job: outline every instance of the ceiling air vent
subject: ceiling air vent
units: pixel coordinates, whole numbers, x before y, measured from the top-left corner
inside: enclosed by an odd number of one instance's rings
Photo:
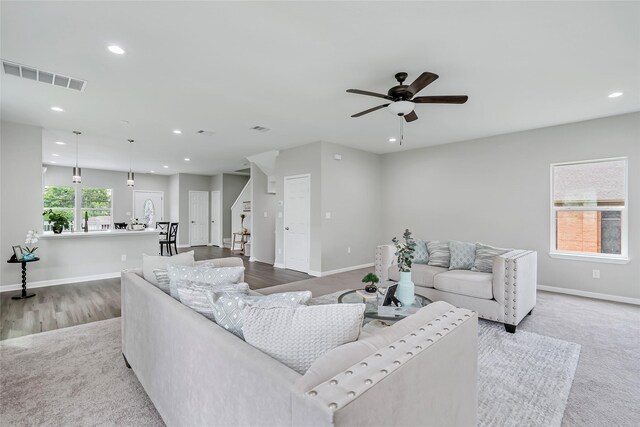
[[[269,129],[265,127],[259,126],[255,126],[250,129],[260,132],[267,132],[271,129]]]
[[[66,88],[82,92],[86,87],[87,82],[84,80],[74,78],[62,75],[15,63],[8,61],[2,60],[3,69],[5,74],[23,78],[48,84]]]

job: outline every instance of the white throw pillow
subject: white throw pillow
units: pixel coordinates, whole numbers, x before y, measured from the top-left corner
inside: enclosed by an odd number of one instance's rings
[[[247,283],[227,284],[222,284],[214,285],[207,283],[197,282],[185,280],[177,280],[176,287],[180,302],[211,320],[215,320],[214,314],[214,310],[207,297],[208,293],[213,292],[217,294],[231,294],[235,295],[248,293],[249,287]]]
[[[163,256],[151,256],[143,253],[142,269],[143,271],[143,276],[145,280],[157,286],[158,286],[158,282],[154,273],[154,269],[165,269],[168,264],[191,266],[193,266],[195,261],[194,258],[194,250],[169,257]]]
[[[180,301],[176,286],[177,280],[186,280],[194,282],[200,282],[213,285],[235,284],[241,282],[244,272],[244,267],[226,267],[214,268],[207,266],[198,266],[196,267],[168,264],[167,270],[170,281],[169,287],[171,296]]]
[[[327,305],[286,307],[273,307],[267,308],[255,306],[246,307],[243,311],[243,325],[242,330],[246,342],[259,349],[299,373],[303,375],[317,358],[329,351],[341,345],[357,340],[360,332],[364,314],[365,304],[331,304]]]

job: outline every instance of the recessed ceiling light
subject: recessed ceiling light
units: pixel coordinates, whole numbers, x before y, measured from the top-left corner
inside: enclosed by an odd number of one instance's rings
[[[67,143],[60,141],[56,141],[55,143],[58,145],[64,145]]]
[[[121,55],[125,53],[124,49],[116,45],[111,45],[107,47],[109,51],[115,54]]]
[[[164,167],[165,169],[170,167],[167,165],[163,165],[163,169]]]
[[[610,94],[607,96],[610,98],[616,98],[623,95],[623,93],[621,92],[614,92]]]
[[[58,112],[62,112],[65,110],[63,109],[62,108],[57,106],[53,106],[52,108],[51,106],[51,110]]]
[[[59,154],[52,154],[53,157],[59,157]]]
[[[182,134],[182,131],[178,129],[176,129],[172,131],[174,132],[172,133],[177,134]]]
[[[390,142],[392,143],[397,141],[397,139],[392,137],[393,138],[389,138],[389,142]]]
[[[184,158],[185,159],[183,160],[188,162],[192,159],[188,158]]]
[[[155,173],[155,171],[151,170],[150,172],[151,174]]]

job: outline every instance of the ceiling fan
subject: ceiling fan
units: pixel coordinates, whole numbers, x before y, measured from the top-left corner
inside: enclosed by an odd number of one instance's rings
[[[369,113],[383,108],[388,107],[391,112],[399,116],[403,116],[408,123],[418,119],[414,109],[416,103],[432,103],[455,104],[463,104],[468,100],[468,96],[424,96],[413,98],[417,93],[436,80],[439,76],[433,73],[427,72],[423,72],[414,82],[409,85],[405,85],[404,82],[408,75],[406,72],[400,72],[394,75],[399,84],[388,90],[387,95],[373,92],[354,89],[349,89],[345,92],[377,97],[392,101],[352,115],[351,117],[359,117]]]

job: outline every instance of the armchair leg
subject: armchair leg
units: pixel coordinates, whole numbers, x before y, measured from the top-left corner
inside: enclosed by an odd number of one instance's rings
[[[511,333],[515,333],[516,331],[516,325],[504,324],[506,332]]]
[[[531,315],[532,314],[534,309],[532,308],[528,314],[526,315]]]
[[[124,359],[125,364],[127,368],[131,369],[131,367],[127,360],[125,355],[124,354],[123,352],[122,355]]]

